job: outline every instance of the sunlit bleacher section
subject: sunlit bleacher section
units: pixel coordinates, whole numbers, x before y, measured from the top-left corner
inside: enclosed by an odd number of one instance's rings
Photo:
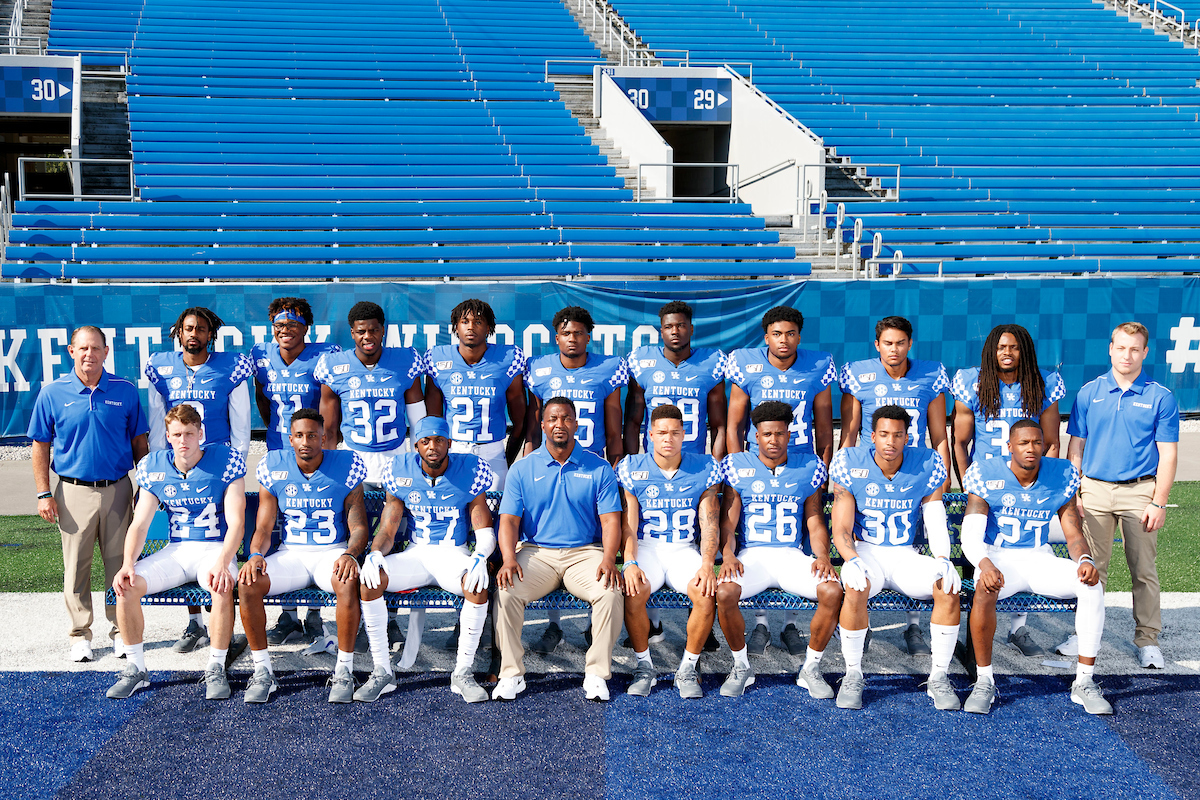
[[[812,0],[613,0],[614,6],[652,49],[688,50],[692,59],[752,62],[754,83],[824,139],[825,146],[856,162],[901,165],[898,201],[846,201],[845,239],[857,218],[863,220],[864,255],[871,256],[873,233],[883,236],[878,255],[891,260],[899,250],[902,274],[1200,272],[1200,56],[1194,48],[1137,24],[1091,0],[933,0],[916,4],[891,0],[851,0],[833,5]],[[887,185],[895,186],[895,167],[876,169]],[[834,227],[832,202],[824,224]],[[890,274],[891,263],[879,264],[881,274]]]
[[[631,192],[562,103],[546,77],[547,60],[601,60],[601,55],[558,0],[521,0],[500,4],[444,0],[357,0],[336,4],[290,0],[215,0],[198,4],[171,0],[55,0],[51,25],[52,48],[130,51],[129,116],[138,197],[127,199],[27,199],[17,203],[4,263],[4,276],[94,279],[360,277],[532,277],[572,275],[802,275],[808,269],[745,204],[633,203]],[[563,67],[590,72],[590,64]]]

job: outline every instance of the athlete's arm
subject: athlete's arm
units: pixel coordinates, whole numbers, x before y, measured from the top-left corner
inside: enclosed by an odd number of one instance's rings
[[[371,548],[386,554],[390,553],[394,544],[395,535],[405,511],[405,505],[401,499],[387,492],[385,496],[385,503]]]
[[[644,390],[631,373],[627,386],[627,392],[624,416],[624,436],[623,440],[625,453],[632,454],[640,453],[641,447],[641,427],[645,414],[645,403]]]
[[[1059,457],[1060,447],[1060,415],[1057,400],[1041,414],[1039,423],[1042,430],[1045,447],[1044,452],[1044,457]]]
[[[736,529],[741,517],[742,507],[742,500],[740,494],[730,486],[725,488],[720,515],[720,547],[722,554],[722,564],[718,578],[719,582],[726,581],[743,574],[742,564],[735,554],[736,540]]]
[[[255,378],[255,403],[264,424],[269,428],[271,423],[271,406],[269,398],[265,395],[264,385]]]
[[[815,452],[828,468],[833,455],[833,429],[831,388],[827,386],[814,399],[812,408],[813,416],[813,429]]]
[[[264,488],[259,489],[259,502],[254,531],[251,541],[251,554],[247,554],[246,560],[239,572],[238,583],[244,585],[252,585],[260,574],[267,574],[265,555],[270,546],[272,533],[277,519],[278,509],[278,499]]]
[[[968,406],[961,401],[955,400],[953,423],[953,452],[955,477],[962,487],[962,478],[972,461],[970,448],[973,444],[975,432],[975,421],[974,414]]]
[[[329,385],[322,385],[319,406],[319,411],[325,422],[325,442],[335,444],[340,441],[341,407],[340,398]]]
[[[427,380],[424,397],[426,415],[443,417],[445,416],[444,395],[441,389],[431,377]]]
[[[606,453],[608,462],[614,467],[624,455],[622,436],[622,410],[620,400],[620,389],[615,389],[604,400],[604,420],[606,440]]]
[[[862,419],[862,409],[861,402],[852,394],[848,392],[842,392],[840,404],[841,424],[841,431],[838,444],[838,449],[856,446],[858,442]]]
[[[720,381],[707,393],[707,413],[712,453],[713,457],[719,461],[724,458],[727,452],[727,404],[724,381]]]
[[[141,490],[136,509],[125,539],[123,565],[113,578],[113,589],[118,596],[123,596],[127,589],[132,588],[135,577],[134,566],[142,551],[151,521],[159,506],[159,499],[149,491]]]
[[[502,558],[502,565],[496,575],[496,582],[497,588],[513,588],[516,581],[523,581],[523,572],[517,561],[516,554],[516,546],[518,541],[521,518],[510,514],[500,514],[499,528],[497,537],[498,545]]]
[[[596,571],[596,580],[602,583],[605,589],[614,588],[619,591],[622,587],[621,575],[616,566],[616,557],[620,549],[622,540],[621,527],[621,513],[617,511],[599,514],[602,532],[603,558]]]
[[[746,428],[748,416],[749,396],[740,386],[735,384],[731,387],[730,394],[726,432],[726,442],[727,452],[731,454],[741,452],[745,449]]]
[[[1003,575],[986,555],[987,550],[984,542],[989,506],[986,501],[974,494],[969,494],[962,527],[961,540],[963,552],[970,562],[975,565],[976,589],[991,592],[998,592],[1004,585]]]
[[[835,481],[831,481],[831,487],[834,497],[831,513],[832,537],[833,543],[844,562],[848,562],[857,556],[853,538],[853,531],[856,508],[856,501],[852,493],[843,486]]]
[[[148,415],[150,448],[156,451],[166,449],[165,418],[166,410],[164,401],[157,389],[152,386],[148,393]]]
[[[472,530],[476,531],[493,527],[493,515],[487,503],[486,490],[475,496],[470,502],[467,507],[467,515],[470,521]]]
[[[1152,533],[1160,529],[1165,523],[1165,508],[1158,507],[1167,505],[1169,494],[1175,479],[1178,461],[1178,442],[1156,442],[1159,455],[1159,463],[1156,473],[1156,478],[1153,501],[1156,505],[1148,505],[1140,517],[1145,531]]]
[[[144,433],[132,438],[131,443],[132,457],[135,464],[136,464],[149,453],[148,434]]]
[[[245,524],[245,477],[239,477],[227,486],[223,500],[227,529],[220,556],[208,573],[206,582],[202,583],[213,592],[221,594],[229,591],[234,587],[236,580],[229,575],[228,565],[235,557],[243,539]]]
[[[527,408],[527,402],[523,375],[517,374],[505,392],[508,415],[512,428],[507,442],[505,455],[507,463],[511,466],[520,454],[524,443],[526,427],[528,423]]]
[[[244,381],[230,392],[228,403],[228,414],[230,430],[230,446],[241,454],[244,460],[248,454],[251,430],[251,413],[248,381]]]
[[[1082,531],[1079,514],[1073,497],[1057,511],[1071,557],[1078,565],[1077,575],[1080,580],[1087,585],[1092,586],[1099,582],[1099,572],[1092,559],[1086,539]]]
[[[939,393],[929,404],[926,412],[927,420],[927,426],[931,446],[942,458],[947,475],[947,479],[943,487],[943,491],[948,491],[951,485],[949,477],[952,473],[952,464],[947,433],[947,421],[945,405],[945,397],[944,393]]]
[[[347,550],[336,561],[333,568],[333,576],[343,582],[352,582],[358,579],[359,575],[358,559],[365,550],[369,533],[364,498],[364,486],[360,483],[347,497],[344,504],[344,514],[349,536],[347,543]]]
[[[702,596],[710,597],[715,596],[716,586],[716,578],[714,567],[720,539],[720,502],[718,495],[720,488],[719,484],[708,488],[700,497],[699,504],[700,551],[702,558],[702,563],[693,580],[700,590]]]
[[[819,579],[837,579],[837,574],[830,561],[830,539],[823,509],[823,487],[819,487],[804,502],[804,512],[809,533],[810,546],[815,560],[812,566],[812,574]]]
[[[622,487],[624,511],[622,515],[622,533],[623,573],[626,594],[636,595],[641,584],[648,584],[645,574],[636,563],[638,551],[638,529],[640,525],[640,505],[635,495]]]
[[[523,454],[527,455],[540,446],[542,433],[541,428],[542,405],[541,398],[534,393],[530,391],[530,401],[527,407],[526,420],[526,441]]]

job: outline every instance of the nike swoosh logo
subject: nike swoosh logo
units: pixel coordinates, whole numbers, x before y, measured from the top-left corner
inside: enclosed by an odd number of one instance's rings
[[[487,380],[493,377],[492,373],[487,375],[483,375],[479,376],[478,380]]]
[[[441,495],[440,499],[445,500],[449,499],[453,497],[453,493],[449,494]]]
[[[692,488],[691,486],[685,486],[680,488],[679,490],[681,493],[686,492]]]
[[[209,486],[203,486],[205,487],[200,487],[196,489],[196,493],[200,495],[205,494],[208,490]]]
[[[1093,403],[1103,402],[1104,398],[1097,398],[1092,400]]]
[[[388,377],[383,377],[380,379],[380,383],[385,383],[390,380],[392,376],[386,376]]]
[[[1040,505],[1049,500],[1051,498],[1042,498],[1037,501],[1037,504]]]
[[[65,403],[63,407],[65,408],[69,407],[79,401],[73,401],[69,403]]]
[[[538,476],[540,477],[535,477],[534,480],[536,482],[543,480],[546,476]]]
[[[593,382],[593,379],[586,379],[580,381],[581,385],[585,385],[589,384]]]
[[[326,485],[327,486],[321,486],[317,488],[317,493],[323,492],[329,489],[330,487]]]
[[[691,382],[699,378],[701,376],[690,376],[685,379],[686,382]]]
[[[785,488],[792,488],[796,487],[799,483],[787,483],[786,485],[785,483]]]
[[[303,377],[307,373],[305,372],[301,372],[297,373],[292,377],[297,378]]]
[[[216,380],[216,378],[209,378],[207,379],[203,379],[199,382],[202,384],[206,384],[213,381],[214,380]]]

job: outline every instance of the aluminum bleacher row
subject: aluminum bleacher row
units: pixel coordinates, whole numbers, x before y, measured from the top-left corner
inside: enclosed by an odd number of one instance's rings
[[[335,6],[303,0],[220,0],[198,9],[170,0],[56,0],[49,39],[54,51],[128,49],[130,125],[138,201],[23,201],[17,204],[4,273],[33,278],[240,278],[418,276],[484,277],[641,274],[686,275],[808,274],[809,268],[743,204],[633,203],[633,195],[544,79],[547,59],[601,59],[600,53],[557,0],[470,5],[452,0],[416,0],[400,8],[380,0],[357,0]],[[85,62],[108,59],[107,54],[86,53]]]
[[[692,59],[752,62],[755,84],[816,133],[839,155],[857,162],[901,165],[901,193],[898,202],[847,201],[844,230],[863,219],[865,255],[870,256],[872,233],[882,233],[881,257],[943,259],[942,263],[904,262],[903,274],[1026,272],[1200,272],[1200,125],[1200,54],[1088,0],[1052,0],[1035,4],[1013,0],[936,0],[918,5],[877,0],[850,0],[835,9],[813,0],[614,0],[613,5],[652,49],[687,49]],[[895,169],[876,171],[886,187],[895,183]]]

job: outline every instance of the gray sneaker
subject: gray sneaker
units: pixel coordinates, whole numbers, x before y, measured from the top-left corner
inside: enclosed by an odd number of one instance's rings
[[[350,668],[343,665],[336,668],[328,683],[330,690],[328,698],[328,703],[349,703],[353,701],[355,690],[355,682]]]
[[[830,699],[834,697],[834,692],[825,680],[818,667],[814,665],[799,672],[796,682],[797,685],[807,689],[811,697],[815,699]]]
[[[749,655],[762,655],[770,642],[770,635],[768,627],[762,624],[757,624],[746,641],[746,648]]]
[[[739,697],[743,695],[747,687],[755,683],[755,673],[750,666],[740,666],[735,663],[734,668],[722,685],[720,691],[721,695],[727,697]]]
[[[633,678],[626,694],[643,697],[649,696],[651,689],[657,684],[656,672],[652,664],[638,659]]]
[[[1021,652],[1024,656],[1031,657],[1040,657],[1046,655],[1045,650],[1033,639],[1027,626],[1022,626],[1014,633],[1010,633],[1006,641]]]
[[[289,614],[281,613],[275,625],[267,631],[267,645],[278,646],[294,639],[304,638],[304,626]]]
[[[541,638],[529,648],[531,652],[543,655],[548,655],[552,653],[561,641],[563,637],[563,633],[560,626],[553,623],[549,623]]]
[[[807,649],[802,636],[794,624],[788,624],[784,628],[780,635],[780,639],[785,648],[791,656],[800,656],[805,655]]]
[[[469,666],[456,670],[451,674],[451,692],[460,696],[468,703],[486,702],[489,698],[487,691],[479,685]]]
[[[244,694],[244,703],[265,703],[278,688],[278,684],[274,676],[266,666],[257,666],[248,684]]]
[[[111,699],[122,699],[127,698],[138,690],[149,687],[148,672],[139,670],[135,664],[129,662],[122,671],[119,678],[107,692],[106,696]]]
[[[962,706],[946,673],[940,673],[930,677],[926,684],[927,695],[934,700],[935,708],[939,710],[959,710]]]
[[[859,671],[845,674],[842,680],[836,699],[836,705],[840,708],[857,710],[862,708],[862,697],[865,681],[863,674]]]
[[[177,653],[190,653],[198,647],[208,642],[208,635],[206,629],[194,620],[190,620],[183,634],[174,644],[172,650]]]
[[[1071,699],[1073,703],[1082,705],[1087,713],[1095,715],[1113,715],[1113,709],[1110,703],[1105,699],[1099,686],[1090,678],[1077,678],[1071,688]]]
[[[981,675],[976,682],[971,693],[964,704],[964,710],[969,713],[988,714],[995,700],[997,693],[994,681]]]
[[[681,699],[699,699],[703,697],[703,691],[700,685],[699,677],[695,666],[690,664],[682,664],[676,672],[674,682]]]
[[[931,649],[925,640],[919,625],[912,624],[907,626],[904,632],[904,639],[908,653],[913,656],[920,655],[931,655]]]
[[[381,695],[392,692],[397,688],[397,682],[394,674],[377,666],[366,682],[353,695],[354,701],[369,702],[375,702]]]
[[[206,700],[225,699],[231,697],[231,690],[226,671],[223,665],[210,663],[205,672],[203,680],[206,686]]]

